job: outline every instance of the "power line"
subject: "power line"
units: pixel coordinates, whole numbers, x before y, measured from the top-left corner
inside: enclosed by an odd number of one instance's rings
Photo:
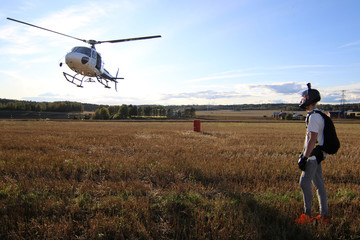
[[[345,104],[345,94],[346,90],[342,90],[341,99],[341,105],[344,106]]]
[[[342,110],[344,118],[346,117],[345,112],[345,100],[346,102],[345,98],[345,94],[346,90],[342,90],[341,99]]]

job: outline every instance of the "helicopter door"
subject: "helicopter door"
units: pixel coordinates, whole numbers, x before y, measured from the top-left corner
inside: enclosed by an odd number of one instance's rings
[[[96,63],[96,67],[100,72],[101,68],[101,57],[96,51],[96,57],[97,55],[96,59],[97,59]]]

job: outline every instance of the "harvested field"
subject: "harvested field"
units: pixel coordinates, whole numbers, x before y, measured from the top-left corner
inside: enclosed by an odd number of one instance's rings
[[[293,222],[303,211],[302,196],[298,181],[301,172],[297,166],[297,157],[302,148],[305,129],[304,122],[282,123],[245,123],[207,122],[202,124],[203,133],[192,132],[192,122],[90,122],[81,121],[58,122],[36,121],[0,121],[0,239],[356,239],[360,238],[360,150],[358,146],[360,124],[335,123],[342,146],[339,152],[323,162],[323,173],[327,188],[331,224],[298,225]],[[314,189],[313,211],[318,214],[318,205]]]
[[[264,121],[273,120],[273,113],[276,112],[280,112],[280,110],[276,111],[277,110],[246,110],[240,111],[220,110],[216,110],[214,111],[198,111],[196,112],[196,116],[200,118],[212,120],[228,120],[232,121],[243,120],[260,120]],[[295,113],[302,114],[302,115],[307,114],[303,111],[295,112],[294,111],[290,111],[291,113]]]

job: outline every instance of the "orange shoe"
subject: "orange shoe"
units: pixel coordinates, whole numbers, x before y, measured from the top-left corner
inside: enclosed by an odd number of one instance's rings
[[[297,220],[296,218],[294,222],[300,224],[305,224],[312,223],[313,219],[313,218],[305,214],[302,214]]]
[[[314,218],[319,222],[324,223],[330,223],[330,220],[325,216],[319,215]]]

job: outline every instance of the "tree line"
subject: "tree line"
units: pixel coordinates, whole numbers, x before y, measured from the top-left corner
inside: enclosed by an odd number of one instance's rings
[[[299,104],[284,103],[274,104],[244,104],[222,105],[170,105],[165,107],[160,105],[126,105],[131,111],[127,117],[140,116],[157,116],[178,117],[181,115],[181,117],[192,115],[194,111],[202,111],[207,110],[211,111],[222,110],[231,110],[235,111],[250,110],[271,110],[294,111],[300,111]],[[96,111],[101,108],[105,108],[109,109],[109,119],[113,118],[114,116],[119,110],[121,106],[114,106],[83,103],[66,101],[48,102],[39,102],[4,99],[0,98],[0,110],[16,111],[57,112],[69,112]],[[356,111],[360,111],[360,103],[349,103],[344,105],[340,104],[333,105],[331,104],[321,104],[317,106],[320,108],[329,111],[346,111],[351,110]],[[127,114],[123,113],[114,117],[123,118]],[[138,112],[135,115],[134,112]]]
[[[271,110],[294,111],[301,111],[302,109],[300,108],[298,103],[292,104],[294,103],[270,103],[268,104],[245,104],[223,105],[192,105],[198,111],[203,111],[210,110],[208,111],[225,110],[239,111],[248,110]],[[360,111],[360,103],[348,103],[343,105],[341,104],[319,104],[317,108],[323,109],[329,111],[340,111],[344,110],[345,111],[351,110],[356,111]]]
[[[167,107],[159,105],[153,106],[143,106],[129,105],[123,104],[120,106],[111,106],[107,107],[103,106],[99,107],[95,112],[92,118],[93,119],[107,120],[112,119],[116,120],[117,119],[142,118],[150,118],[148,117],[157,118],[192,118],[196,116],[196,111],[194,107],[188,108],[182,108],[176,109],[171,107]]]
[[[6,101],[2,100],[4,101],[0,101],[0,110],[15,111],[33,111],[40,112],[44,111],[45,112],[80,112],[84,111],[84,108],[82,104],[77,102],[62,101],[56,102],[42,102],[20,101]]]

